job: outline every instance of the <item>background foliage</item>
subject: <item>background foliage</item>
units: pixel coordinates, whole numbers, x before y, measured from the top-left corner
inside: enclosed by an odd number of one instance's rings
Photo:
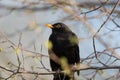
[[[120,78],[120,73],[119,69],[120,65],[119,58],[120,60],[120,36],[119,38],[120,31],[119,16],[120,18],[119,12],[120,14],[120,1],[118,0],[0,0],[0,80],[52,80],[52,74],[53,74],[57,73],[50,70],[49,62],[49,58],[46,45],[49,36],[51,32],[51,30],[46,27],[45,28],[45,24],[50,23],[63,22],[67,25],[68,25],[71,30],[76,33],[79,38],[80,53],[81,61],[81,65],[79,69],[78,69],[80,72],[80,76],[75,76],[77,80],[119,80]]]

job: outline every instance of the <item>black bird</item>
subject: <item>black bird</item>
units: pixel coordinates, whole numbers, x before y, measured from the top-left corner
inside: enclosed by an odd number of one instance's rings
[[[59,59],[64,58],[67,60],[67,64],[70,65],[74,65],[80,62],[79,49],[78,43],[79,41],[77,37],[67,26],[68,25],[66,25],[62,23],[56,23],[52,25],[50,24],[48,24],[46,25],[52,29],[52,33],[49,38],[49,40],[52,44],[52,47],[48,49],[48,52],[51,57],[51,52],[53,52]],[[56,60],[50,59],[50,65],[52,69],[52,71],[61,71],[65,69],[61,66],[65,64],[60,63],[60,64],[55,61]],[[58,73],[54,74],[54,79],[52,80],[69,80],[71,79],[70,75],[61,73],[62,74],[56,74]]]

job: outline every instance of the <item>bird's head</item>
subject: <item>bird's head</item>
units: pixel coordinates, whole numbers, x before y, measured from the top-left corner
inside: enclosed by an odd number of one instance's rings
[[[47,27],[51,28],[54,33],[54,31],[57,32],[67,32],[72,31],[63,23],[54,23],[56,24],[51,25],[53,24],[46,24]]]

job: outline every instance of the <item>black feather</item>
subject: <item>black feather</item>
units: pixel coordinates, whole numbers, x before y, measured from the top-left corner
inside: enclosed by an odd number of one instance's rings
[[[55,28],[52,28],[52,33],[49,38],[49,41],[53,42],[52,43],[52,48],[49,50],[52,50],[55,54],[57,57],[62,58],[60,57],[65,57],[67,60],[69,65],[73,65],[77,63],[79,63],[80,59],[79,52],[79,47],[78,45],[79,41],[77,37],[65,24],[61,23],[57,23],[52,26]],[[54,78],[53,80],[70,80],[70,77],[68,75],[62,74],[56,74],[55,73]],[[50,64],[53,72],[54,71],[62,70],[62,69],[61,65],[63,64],[60,65],[56,63],[52,60],[50,58]],[[79,70],[77,73],[79,74]]]

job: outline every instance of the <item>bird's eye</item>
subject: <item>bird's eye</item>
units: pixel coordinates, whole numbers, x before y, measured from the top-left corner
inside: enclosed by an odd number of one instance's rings
[[[60,28],[61,26],[62,25],[58,24],[57,23],[56,28]]]

